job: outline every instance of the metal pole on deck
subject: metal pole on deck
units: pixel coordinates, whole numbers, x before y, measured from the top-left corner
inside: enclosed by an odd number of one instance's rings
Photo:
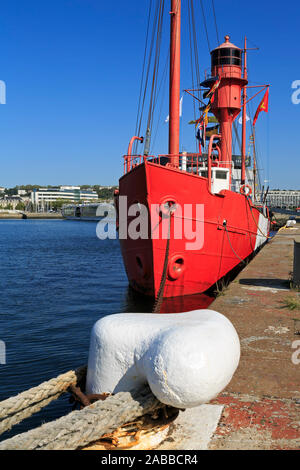
[[[241,184],[244,185],[245,183],[245,179],[246,173],[245,169],[246,163],[246,109],[247,95],[247,91],[246,84],[243,88],[243,101],[242,124],[242,136],[241,169]],[[247,39],[245,36],[244,47],[244,79],[248,80],[247,79]]]
[[[179,147],[180,125],[180,52],[181,18],[181,0],[171,0],[171,33],[170,56],[170,87],[169,110],[169,154],[171,155],[170,159],[171,163],[177,167],[179,166]]]

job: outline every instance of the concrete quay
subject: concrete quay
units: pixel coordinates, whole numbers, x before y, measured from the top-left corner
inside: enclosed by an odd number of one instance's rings
[[[217,450],[225,450],[300,449],[300,293],[290,288],[291,275],[293,268],[293,250],[295,237],[300,234],[300,223],[293,228],[280,230],[209,307],[225,315],[235,326],[241,342],[241,358],[239,366],[231,382],[219,396],[208,404],[187,410],[179,415],[170,428],[168,438],[156,449]],[[297,350],[292,347],[297,340]]]
[[[239,367],[228,387],[213,403],[224,406],[221,418],[209,446],[212,449],[300,449],[300,338],[299,334],[300,312],[300,293],[290,288],[293,266],[293,250],[295,237],[300,234],[300,225],[296,224],[295,228],[280,230],[219,297],[213,303],[210,308],[222,313],[229,318],[235,327],[240,338],[242,351]]]
[[[22,213],[12,212],[0,212],[0,220],[7,219],[14,219],[18,220],[25,219],[63,219],[61,213],[36,213],[26,212]]]

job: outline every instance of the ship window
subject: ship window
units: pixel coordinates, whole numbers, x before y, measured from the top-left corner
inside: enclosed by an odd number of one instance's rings
[[[199,176],[201,176],[205,178],[208,178],[208,171],[201,171],[199,174]],[[211,171],[211,177],[213,177],[213,171]]]
[[[238,58],[241,58],[241,51],[238,49],[232,49],[232,53],[231,55]]]
[[[241,65],[241,59],[239,58],[232,58],[232,65],[239,65],[237,66]]]
[[[213,66],[218,65],[218,51],[213,51],[212,54],[212,64]]]
[[[212,66],[227,65],[232,65],[241,66],[241,51],[238,49],[222,48],[212,52]]]
[[[222,57],[226,56],[224,57],[227,57],[231,55],[231,49],[229,48],[224,48],[220,49],[220,56]]]
[[[226,181],[227,177],[227,172],[225,171],[216,170],[216,178],[219,179],[225,179]]]
[[[231,64],[231,60],[230,57],[224,57],[220,59],[219,62],[222,65],[229,65]]]

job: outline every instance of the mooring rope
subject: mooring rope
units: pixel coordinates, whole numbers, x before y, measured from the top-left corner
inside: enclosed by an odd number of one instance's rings
[[[243,263],[246,265],[245,259],[244,261],[241,257],[240,259],[240,257],[235,251],[231,243],[227,227],[227,225],[224,225],[225,231],[227,235],[228,241],[232,251],[237,258]]]
[[[156,410],[165,406],[157,400],[148,387],[146,387],[140,390],[131,392],[121,392],[113,396],[109,396],[105,401],[98,401],[90,405],[79,411],[74,411],[63,417],[49,423],[47,423],[38,428],[13,437],[0,443],[0,450],[74,450],[80,448],[97,440],[105,434],[110,433],[119,427],[140,417],[146,414],[151,414]]]
[[[58,398],[62,394],[67,391],[70,386],[81,382],[85,378],[86,372],[86,367],[81,367],[75,371],[72,370],[59,376],[21,393],[4,401],[0,402],[0,434],[10,429],[16,424],[29,417],[33,414],[39,411],[46,406],[52,401]]]
[[[163,270],[159,288],[158,292],[152,311],[152,313],[160,313],[162,303],[163,299],[164,290],[167,277],[167,272],[169,256],[170,241],[171,221],[171,216],[173,212],[170,206],[168,216],[169,220],[168,229],[168,236],[167,240],[165,256]]]
[[[283,227],[279,228],[278,233],[282,230],[292,230],[290,229],[294,230],[293,229],[295,230],[295,227],[288,227],[285,225],[286,226],[281,226]],[[296,229],[297,231],[297,228]]]
[[[0,434],[10,430],[14,426],[18,424],[41,410],[54,400],[60,397],[61,393],[56,394],[58,395],[52,395],[52,396],[26,408],[21,411],[11,415],[8,417],[0,421]]]
[[[264,234],[259,227],[259,226],[256,221],[253,215],[252,208],[250,204],[250,202],[247,196],[246,195],[246,199],[248,203],[250,210],[251,215],[255,224],[257,228],[261,234],[261,235],[267,239],[271,239],[272,237],[269,236]]]

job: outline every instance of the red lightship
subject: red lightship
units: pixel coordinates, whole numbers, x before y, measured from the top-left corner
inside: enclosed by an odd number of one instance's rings
[[[205,96],[210,99],[208,106],[204,107],[202,118],[198,119],[205,133],[209,110],[219,127],[218,132],[209,134],[208,153],[203,153],[199,144],[199,153],[179,152],[180,98],[180,52],[181,0],[171,0],[170,82],[169,115],[169,154],[155,157],[147,154],[132,155],[132,148],[135,140],[142,137],[133,137],[124,160],[124,173],[119,182],[119,191],[114,195],[118,214],[120,210],[120,196],[126,196],[128,207],[134,204],[144,205],[148,210],[148,237],[133,239],[129,236],[120,238],[121,250],[130,285],[139,292],[156,298],[163,284],[163,298],[203,293],[265,243],[269,234],[270,223],[267,207],[256,202],[254,181],[247,177],[246,159],[246,112],[247,92],[246,39],[244,51],[232,44],[226,35],[225,42],[211,52],[211,75],[200,84],[206,91]],[[240,160],[232,156],[232,125],[242,108],[243,123],[242,142]],[[169,235],[162,237],[164,220]],[[191,231],[198,240],[197,244],[191,238]],[[182,233],[179,237],[177,230],[181,225]],[[192,95],[196,90],[186,90]],[[127,228],[131,220],[128,216]]]

